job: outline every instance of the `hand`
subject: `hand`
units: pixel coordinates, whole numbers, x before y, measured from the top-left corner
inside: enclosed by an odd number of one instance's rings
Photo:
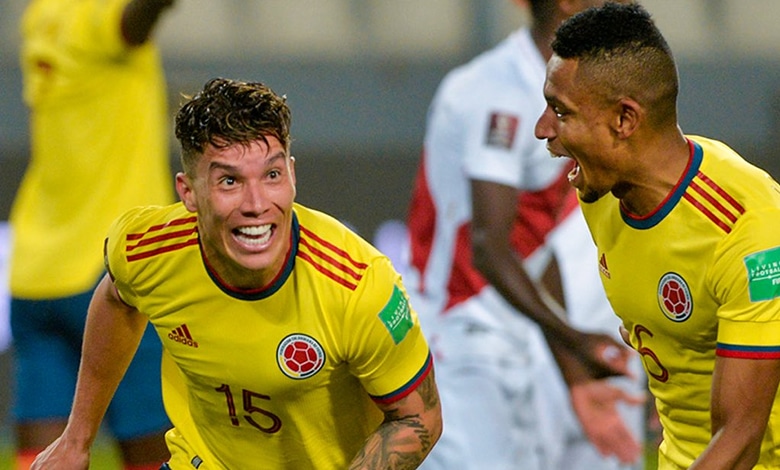
[[[90,456],[88,450],[81,450],[72,445],[68,445],[61,437],[57,439],[38,455],[29,470],[54,470],[58,469],[77,470],[88,470],[89,466]]]
[[[624,464],[632,464],[638,461],[642,453],[642,447],[623,420],[618,411],[617,404],[622,402],[635,406],[645,403],[645,395],[632,395],[605,380],[595,380],[576,384],[570,387],[570,392],[573,408],[587,437],[600,453],[605,456],[614,456]]]
[[[635,378],[629,366],[629,361],[631,357],[635,352],[621,344],[608,335],[596,333],[584,333],[580,346],[582,350],[580,354],[586,367],[588,367],[590,377],[596,379],[601,379],[613,376],[626,376],[631,378]]]

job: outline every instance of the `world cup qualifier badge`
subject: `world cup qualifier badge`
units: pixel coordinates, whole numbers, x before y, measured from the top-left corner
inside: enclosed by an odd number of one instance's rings
[[[749,297],[751,302],[769,301],[780,297],[780,246],[751,254],[743,258],[747,270]]]
[[[666,317],[675,322],[681,322],[687,320],[691,315],[693,307],[693,300],[688,286],[686,282],[681,276],[676,273],[671,272],[663,275],[659,282],[657,291],[659,307]]]
[[[311,377],[321,370],[325,361],[325,352],[321,345],[312,337],[304,334],[291,334],[284,338],[279,344],[277,351],[277,362],[280,369],[287,376],[294,379],[305,379]]]

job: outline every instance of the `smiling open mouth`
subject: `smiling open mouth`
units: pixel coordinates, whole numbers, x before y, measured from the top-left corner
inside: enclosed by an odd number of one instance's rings
[[[234,229],[233,234],[242,242],[251,245],[261,245],[268,242],[273,232],[272,229],[272,224],[263,224],[265,225],[253,226],[245,226]]]

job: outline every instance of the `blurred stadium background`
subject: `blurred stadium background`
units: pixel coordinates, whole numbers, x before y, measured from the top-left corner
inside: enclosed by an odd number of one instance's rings
[[[195,92],[209,78],[220,76],[263,81],[287,96],[293,111],[293,131],[300,202],[329,212],[348,222],[369,239],[384,220],[403,219],[423,136],[426,109],[439,81],[448,70],[495,44],[527,18],[510,0],[179,0],[173,13],[165,18],[158,37],[165,61],[172,111],[177,106],[180,94]],[[776,155],[780,134],[780,32],[776,26],[780,5],[776,0],[643,0],[675,50],[681,75],[680,120],[685,132],[718,137],[779,178],[780,160]],[[19,34],[18,25],[26,0],[0,0],[0,224],[5,222],[28,157],[27,115],[21,101],[21,80],[18,61]],[[6,314],[0,304],[0,470],[10,469],[9,398],[13,387],[9,363],[13,347],[4,348],[2,332]],[[111,449],[101,451],[100,468],[111,468]],[[177,154],[172,149],[173,168],[178,169]]]

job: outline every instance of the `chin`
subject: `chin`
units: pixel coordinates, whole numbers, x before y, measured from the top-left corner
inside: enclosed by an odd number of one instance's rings
[[[578,192],[580,200],[585,203],[593,203],[601,198],[602,194],[594,190],[589,190],[579,190]]]
[[[273,260],[267,256],[259,255],[249,256],[242,259],[237,260],[238,264],[244,269],[250,271],[263,271],[267,270],[271,268],[273,264]]]

